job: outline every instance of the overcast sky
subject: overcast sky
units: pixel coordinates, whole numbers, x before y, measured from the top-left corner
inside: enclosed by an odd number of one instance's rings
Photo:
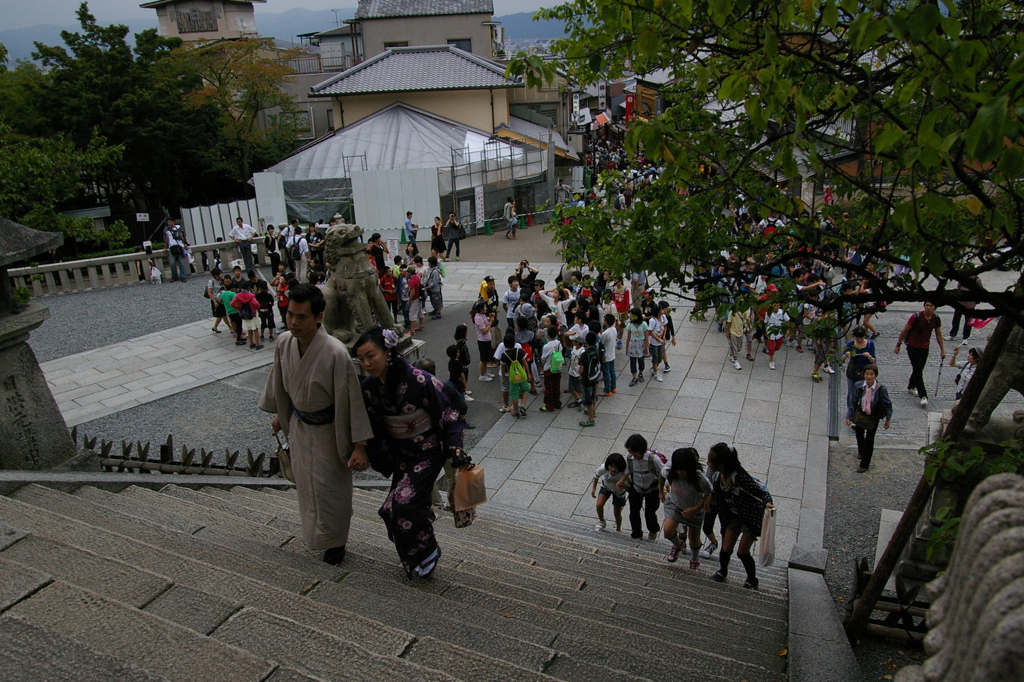
[[[40,24],[71,25],[75,23],[75,13],[82,0],[0,0],[0,30],[14,29]],[[140,1],[116,0],[89,0],[89,9],[102,24],[155,15],[154,11],[139,8]],[[357,5],[357,0],[270,0],[265,3],[256,3],[256,13],[268,12],[279,13],[295,8],[318,10],[353,8]],[[494,0],[495,14],[502,15],[535,10],[542,5],[556,4],[539,0]]]

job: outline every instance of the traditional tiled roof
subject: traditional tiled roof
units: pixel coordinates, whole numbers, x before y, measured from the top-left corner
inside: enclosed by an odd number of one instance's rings
[[[518,87],[521,83],[506,77],[504,67],[496,63],[448,45],[420,47],[392,48],[311,88],[311,96],[332,96],[395,92],[500,88]]]
[[[155,0],[143,3],[139,5],[142,8],[156,8],[164,5],[177,3],[181,0]],[[227,2],[233,2],[237,4],[251,4],[255,2],[262,3],[266,3],[268,0],[224,0]]]
[[[399,17],[475,14],[484,13],[493,15],[493,0],[360,0],[354,19],[377,19]]]

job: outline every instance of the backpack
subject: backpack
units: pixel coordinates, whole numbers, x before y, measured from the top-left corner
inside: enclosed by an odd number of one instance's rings
[[[587,370],[587,379],[589,383],[594,384],[601,380],[603,373],[601,363],[595,347],[592,352],[589,348],[584,354]]]
[[[300,238],[298,237],[293,237],[293,243],[289,250],[290,257],[293,261],[297,261],[301,259]]]
[[[442,279],[440,271],[438,267],[431,267],[427,276],[426,289],[430,291],[435,291],[439,290],[442,284]]]
[[[550,371],[552,374],[556,374],[560,373],[561,369],[565,362],[560,346],[554,349],[550,357]]]
[[[526,329],[532,332],[536,332],[538,325],[538,321],[536,316],[532,316],[520,314],[520,306],[516,306],[516,323],[517,327],[520,319],[525,319],[526,323]]]
[[[252,320],[254,316],[252,310],[251,306],[247,301],[239,310],[240,316],[242,320]]]
[[[525,369],[518,358],[514,359],[510,358],[506,350],[505,357],[510,362],[508,373],[509,373],[509,380],[513,383],[519,383],[528,382],[529,379]]]

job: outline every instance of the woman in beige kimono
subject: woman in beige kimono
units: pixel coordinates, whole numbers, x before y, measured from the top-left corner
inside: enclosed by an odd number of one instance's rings
[[[369,465],[363,444],[374,436],[361,394],[359,377],[345,346],[321,326],[325,304],[321,289],[307,283],[288,288],[289,304],[286,319],[289,331],[279,337],[272,370],[259,404],[261,409],[274,413],[273,428],[275,433],[282,429],[289,438],[292,467],[297,489],[304,541],[310,549],[325,550],[323,560],[336,566],[344,557],[352,512],[352,471],[364,471]]]

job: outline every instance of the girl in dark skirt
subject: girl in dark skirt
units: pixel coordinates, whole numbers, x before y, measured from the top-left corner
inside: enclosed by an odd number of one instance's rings
[[[375,437],[366,447],[374,468],[392,477],[391,490],[378,513],[384,521],[409,579],[432,575],[441,553],[432,526],[435,516],[431,506],[431,491],[445,460],[462,447],[462,426],[457,409],[448,400],[442,382],[429,373],[411,367],[397,350],[398,336],[393,330],[372,327],[357,339],[353,349],[367,375],[362,382],[364,400]]]
[[[712,485],[714,499],[718,509],[723,531],[720,555],[720,569],[710,578],[717,582],[724,582],[727,578],[729,564],[738,539],[737,555],[744,567],[747,577],[744,588],[757,590],[756,566],[750,550],[753,543],[760,535],[765,508],[774,508],[772,496],[740,465],[736,448],[725,443],[716,443],[711,449],[708,455],[709,468],[714,470]]]

